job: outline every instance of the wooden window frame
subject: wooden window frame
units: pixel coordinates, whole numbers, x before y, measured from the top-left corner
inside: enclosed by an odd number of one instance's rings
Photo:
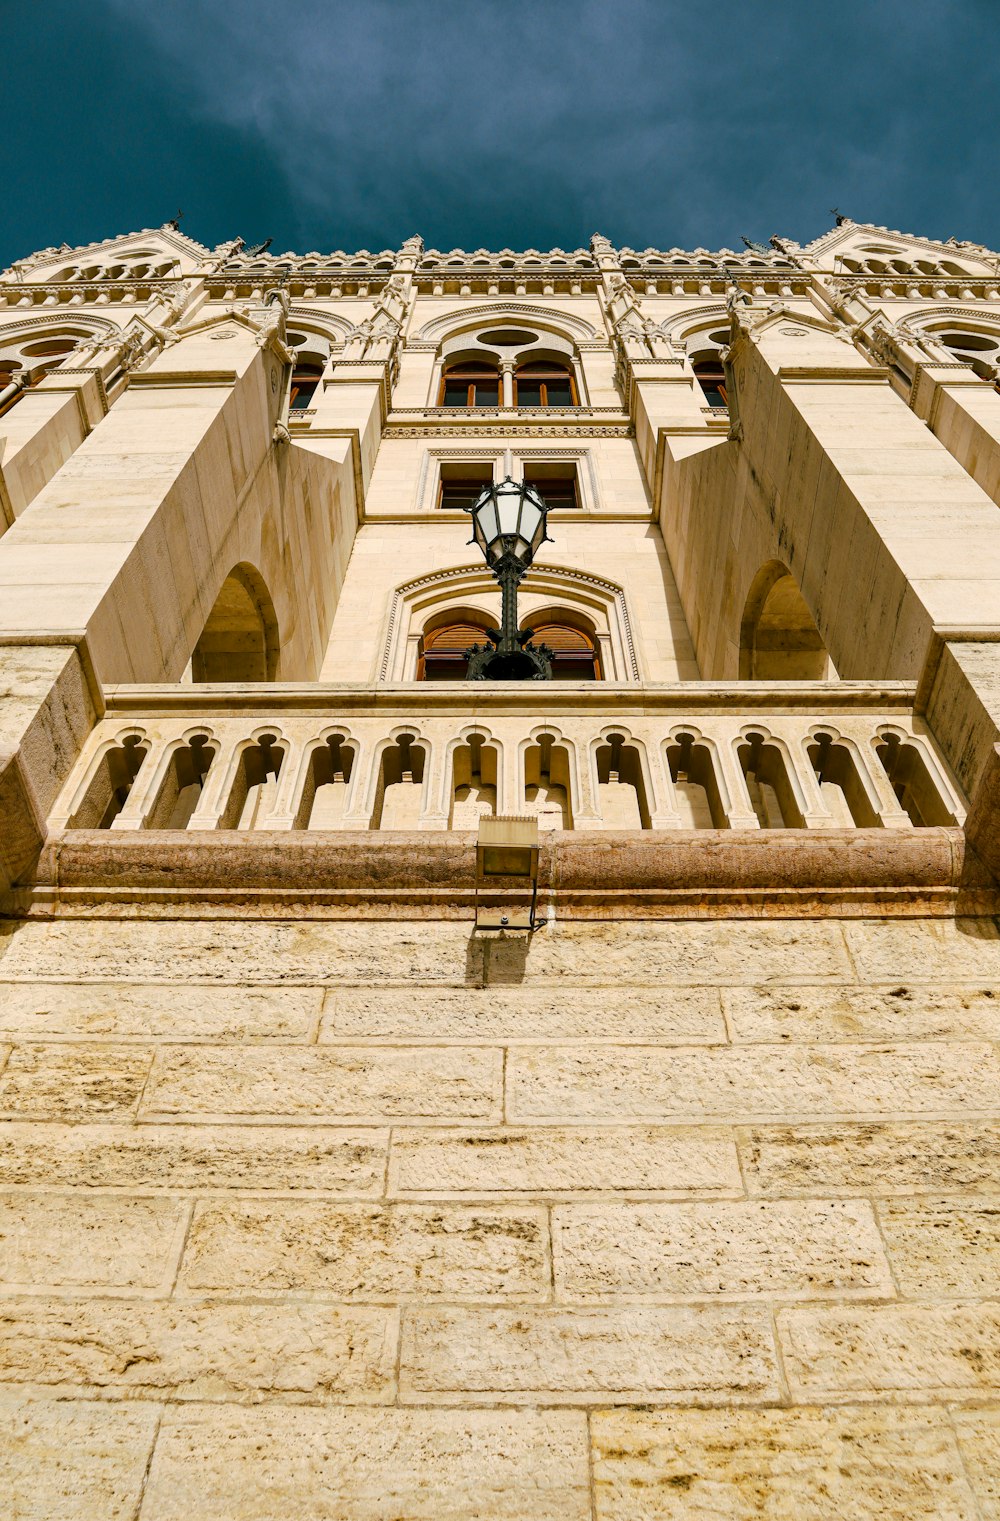
[[[722,405],[728,407],[728,392],[724,366],[721,359],[717,361],[705,360],[696,361],[693,366],[694,372],[704,397],[708,402],[708,393],[709,387],[722,397]]]
[[[493,485],[494,479],[492,461],[489,465],[489,475],[481,477],[451,475],[447,476],[441,475],[438,484],[436,507],[440,510],[466,510],[460,507],[447,506],[444,500],[446,489],[453,486],[472,487],[476,488],[472,495],[473,502],[488,486]]]
[[[523,374],[525,380],[539,386],[540,398],[538,405],[545,407],[550,406],[547,394],[549,381],[557,380],[563,385],[568,379],[571,397],[570,406],[579,406],[579,397],[575,374],[572,365],[560,366],[553,361],[526,361],[525,365],[518,366],[514,373],[514,405],[519,407],[519,381]],[[550,367],[545,371],[540,367],[545,363]],[[550,405],[562,406],[567,404],[559,402]],[[527,373],[533,369],[535,373]],[[536,403],[527,403],[532,406]]]
[[[586,680],[600,681],[604,679],[599,640],[572,624],[549,620],[539,621],[532,631],[532,643],[549,643],[554,631],[564,629],[586,642],[587,649],[577,647],[559,648],[558,635],[550,646],[554,650],[553,665],[553,679]],[[560,676],[560,669],[570,664],[588,662],[592,662],[593,675],[589,677],[576,676],[564,678]]]
[[[475,643],[488,643],[484,625],[475,625],[458,618],[454,623],[440,625],[420,640],[416,676],[417,681],[463,680],[468,670],[463,650]],[[464,631],[461,650],[455,647],[445,650],[437,649],[437,637],[454,628],[460,628]],[[428,659],[435,666],[445,666],[456,674],[452,676],[427,676]],[[429,640],[429,649],[424,640]]]
[[[475,361],[466,361],[453,367],[445,366],[442,371],[437,404],[440,408],[446,406],[446,388],[449,383],[467,381],[466,408],[486,407],[500,407],[502,400],[502,378],[499,367],[492,369],[484,363],[480,368],[474,369]],[[476,400],[476,392],[478,385],[486,383],[496,387],[497,395],[496,401],[480,402]],[[455,373],[464,370],[468,373]]]
[[[530,463],[523,466],[523,479],[536,489],[548,500],[546,489],[547,484],[554,481],[572,481],[573,501],[571,506],[559,505],[550,507],[554,511],[580,511],[582,506],[578,468],[574,461],[562,466],[566,474],[542,476],[535,474]]]
[[[306,410],[320,384],[324,367],[313,364],[293,369],[290,388],[289,410]],[[306,401],[301,408],[296,405],[298,394],[307,387],[311,387]]]

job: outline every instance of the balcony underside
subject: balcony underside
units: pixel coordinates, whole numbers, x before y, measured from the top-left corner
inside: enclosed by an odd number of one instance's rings
[[[722,830],[550,832],[542,838],[539,882],[539,914],[578,919],[833,916],[883,914],[912,916],[997,912],[1000,897],[958,828],[936,827],[907,832],[881,829],[732,831]],[[49,838],[32,885],[17,893],[9,908],[18,915],[115,915],[328,918],[474,918],[476,835],[466,832],[141,831],[76,830]],[[510,901],[524,901],[526,891],[514,889]]]

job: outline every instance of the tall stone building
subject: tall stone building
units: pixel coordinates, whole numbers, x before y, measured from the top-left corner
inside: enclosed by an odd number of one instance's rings
[[[0,276],[0,1488],[3,1515],[59,1521],[645,1521],[996,1518],[1000,1487],[1000,879],[1000,256],[976,243],[930,241],[844,220],[815,242],[718,252],[615,249],[436,253],[414,236],[396,252],[272,257],[234,242],[209,251],[170,225],[84,248],[44,249]],[[466,681],[465,653],[498,618],[499,591],[468,530],[470,505],[509,475],[547,501],[549,536],[520,586],[520,627],[553,651],[551,681]],[[498,892],[476,832],[492,816],[538,819],[537,922],[525,929],[528,875]]]

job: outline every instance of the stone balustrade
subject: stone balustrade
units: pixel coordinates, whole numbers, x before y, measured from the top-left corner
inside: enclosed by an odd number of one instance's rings
[[[600,683],[505,686],[442,683],[382,687],[176,686],[111,688],[105,715],[92,732],[48,822],[53,834],[77,830],[474,830],[482,813],[537,814],[542,828],[581,831],[909,828],[963,824],[962,797],[923,720],[913,712],[914,687],[907,683],[694,683],[664,686]]]

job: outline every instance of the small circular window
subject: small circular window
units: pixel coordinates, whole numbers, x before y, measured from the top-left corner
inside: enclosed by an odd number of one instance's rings
[[[503,347],[509,347],[522,346],[536,341],[538,334],[529,331],[518,329],[500,329],[478,334],[478,342]]]

